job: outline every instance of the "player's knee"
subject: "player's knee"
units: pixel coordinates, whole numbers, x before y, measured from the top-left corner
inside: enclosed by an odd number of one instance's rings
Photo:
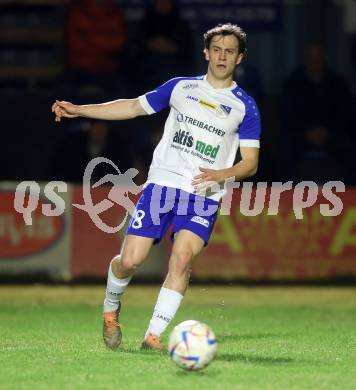
[[[181,276],[189,274],[190,270],[191,262],[193,257],[193,253],[192,252],[188,250],[183,250],[185,251],[179,251],[172,253],[169,269],[170,272],[179,275],[177,276]]]
[[[132,258],[123,258],[120,264],[120,271],[125,272],[133,272],[139,267],[141,263],[138,259]]]
[[[134,272],[142,263],[144,259],[142,257],[137,251],[126,251],[122,256],[121,254],[120,265],[120,270],[126,272]]]

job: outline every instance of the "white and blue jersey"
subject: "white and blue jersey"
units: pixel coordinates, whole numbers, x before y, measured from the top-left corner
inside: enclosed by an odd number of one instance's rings
[[[194,193],[194,189],[191,183],[194,177],[200,173],[199,167],[218,169],[224,169],[232,166],[239,146],[246,147],[259,147],[261,129],[259,112],[254,99],[234,83],[230,88],[216,89],[211,86],[204,75],[197,77],[181,77],[172,79],[156,89],[139,97],[140,104],[149,115],[170,107],[170,112],[165,124],[163,136],[155,150],[149,172],[147,182],[180,189],[190,193]],[[219,200],[223,194],[223,190],[208,197],[215,200]]]

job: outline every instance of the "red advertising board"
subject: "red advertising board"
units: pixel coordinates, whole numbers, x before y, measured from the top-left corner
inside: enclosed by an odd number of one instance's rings
[[[118,254],[119,254],[126,230],[126,226],[130,216],[123,207],[114,202],[108,202],[109,208],[99,214],[95,224],[88,214],[89,213],[72,206],[71,260],[72,278],[76,279],[81,278],[106,278],[109,264],[111,259]],[[136,277],[155,279],[162,276],[166,269],[165,261],[166,259],[166,250],[164,246],[160,245],[152,248],[147,258],[136,274]],[[91,187],[90,192],[93,204],[96,205],[101,202],[107,202],[110,197],[111,186],[102,186],[94,189]],[[83,204],[83,186],[72,187],[72,204]],[[125,221],[125,225],[116,233],[109,233],[102,230],[98,224],[98,220],[100,224],[104,223],[108,229],[118,227]],[[130,194],[130,198],[133,206],[138,197],[134,195]]]
[[[243,279],[266,280],[300,280],[345,278],[356,277],[356,189],[337,194],[343,202],[343,209],[340,215],[327,217],[322,215],[320,211],[320,203],[329,203],[319,196],[315,204],[303,210],[303,219],[297,219],[293,210],[293,192],[289,191],[283,195],[280,202],[278,215],[268,215],[266,206],[261,214],[254,216],[245,216],[241,213],[240,206],[241,193],[237,192],[233,200],[230,216],[220,216],[217,221],[212,238],[207,249],[194,262],[192,275],[196,279]]]
[[[112,257],[119,253],[122,240],[122,236],[120,232],[111,234],[102,231],[96,226],[87,213],[82,210],[72,206],[72,241],[71,245],[72,249],[71,253],[72,275],[73,278],[84,277],[106,277],[109,263]],[[113,227],[118,226],[125,217],[125,209],[119,206],[114,204],[111,208],[100,214],[100,218],[109,226]],[[90,192],[94,205],[106,198],[110,188],[103,186]],[[75,186],[72,191],[72,204],[83,204],[83,186]]]
[[[16,183],[0,183],[0,275],[14,275],[21,276],[37,274],[46,275],[51,278],[58,280],[67,280],[71,278],[69,263],[70,263],[69,239],[70,235],[70,214],[66,211],[60,215],[56,216],[47,216],[43,214],[42,209],[50,202],[43,196],[43,186],[40,187],[40,194],[36,196],[37,202],[37,206],[31,213],[31,222],[26,225],[23,215],[14,209]],[[68,197],[67,194],[63,194],[63,200],[66,201]],[[29,198],[27,194],[24,198],[25,205]]]
[[[324,216],[325,204],[332,210],[332,204],[319,193],[314,204],[307,207],[302,211],[302,220],[295,208],[295,191],[287,191],[282,194],[277,215],[268,215],[270,194],[268,190],[260,212],[248,217],[240,190],[235,190],[229,215],[219,215],[209,246],[194,260],[192,274],[193,280],[235,280],[239,279],[277,281],[317,280],[343,278],[356,278],[356,189],[348,189],[337,194],[342,203],[342,211],[337,216]],[[83,204],[83,186],[68,186],[68,192],[61,194],[66,206],[64,214],[50,217],[42,214],[42,205],[48,201],[41,195],[36,209],[32,214],[32,225],[26,225],[22,215],[14,210],[14,196],[16,183],[2,183],[0,194],[0,274],[25,275],[33,273],[46,274],[56,279],[105,278],[110,259],[118,253],[127,227],[122,228],[118,233],[110,234],[97,227],[85,210],[75,208],[73,204]],[[162,277],[166,271],[171,245],[165,245],[170,239],[166,238],[165,243],[154,247],[138,276],[153,278]],[[108,209],[99,213],[100,219],[110,227],[119,226],[126,216],[126,210],[113,201]],[[93,206],[103,201],[108,202],[110,187],[102,187],[90,190]],[[138,196],[130,196],[133,203]],[[252,196],[252,208],[256,197]]]

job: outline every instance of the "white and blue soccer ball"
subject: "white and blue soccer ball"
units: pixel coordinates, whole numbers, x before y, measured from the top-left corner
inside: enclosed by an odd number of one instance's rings
[[[201,369],[209,365],[216,355],[217,349],[217,343],[215,335],[211,328],[205,324],[194,320],[187,320],[177,325],[170,334],[168,348],[170,356],[175,363],[182,368],[189,370],[196,370]]]

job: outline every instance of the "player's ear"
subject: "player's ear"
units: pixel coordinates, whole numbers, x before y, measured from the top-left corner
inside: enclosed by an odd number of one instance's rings
[[[239,65],[241,63],[244,56],[244,55],[245,54],[241,53],[240,54],[239,53],[236,61],[236,65]]]
[[[205,59],[208,61],[210,60],[209,52],[207,48],[205,48],[203,52],[204,52]]]

